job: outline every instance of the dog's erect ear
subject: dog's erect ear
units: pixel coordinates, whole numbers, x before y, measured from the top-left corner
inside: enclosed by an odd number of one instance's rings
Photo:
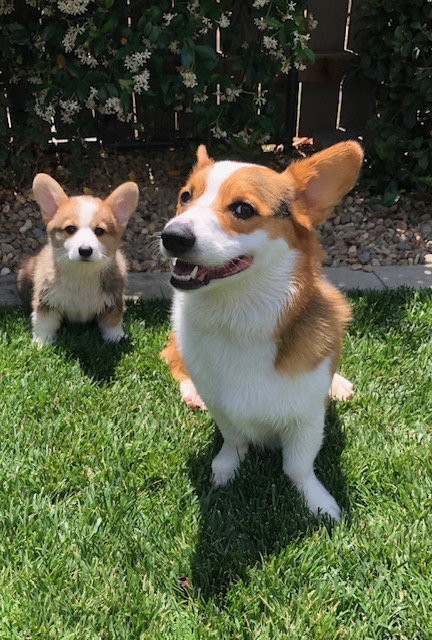
[[[212,162],[212,161],[209,157],[205,145],[202,144],[198,147],[196,157],[197,155],[197,164],[198,168],[203,168],[208,165],[213,163]]]
[[[58,182],[48,175],[44,173],[40,173],[35,176],[33,183],[33,195],[41,210],[43,220],[47,222],[53,218],[60,205],[68,199],[68,197]]]
[[[305,159],[294,163],[287,168],[285,172],[294,181],[295,197],[295,203],[298,207],[301,214],[307,216],[312,224],[320,224],[329,216],[334,207],[351,188],[357,179],[363,160],[363,152],[361,146],[356,141],[347,141],[336,144]]]
[[[131,215],[135,210],[138,204],[139,196],[139,192],[138,185],[133,182],[126,182],[115,189],[105,201],[105,202],[111,209],[117,223],[121,226],[126,226],[127,223]]]

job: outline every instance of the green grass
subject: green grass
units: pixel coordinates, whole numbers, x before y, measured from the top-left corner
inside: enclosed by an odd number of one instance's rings
[[[226,490],[214,490],[209,486],[210,461],[221,440],[209,415],[190,411],[180,403],[178,391],[158,355],[168,335],[167,306],[161,303],[130,304],[125,322],[130,341],[118,346],[103,344],[95,327],[63,329],[58,344],[40,351],[30,344],[29,318],[20,310],[0,313],[0,639],[217,639],[418,639],[431,639],[432,493],[431,442],[432,346],[432,293],[401,290],[389,293],[353,293],[354,321],[346,341],[341,371],[356,383],[355,399],[329,407],[326,441],[317,460],[317,472],[345,510],[342,524],[335,528],[310,516],[281,470],[280,453],[251,452],[237,480]],[[190,588],[182,587],[178,578],[186,576]]]

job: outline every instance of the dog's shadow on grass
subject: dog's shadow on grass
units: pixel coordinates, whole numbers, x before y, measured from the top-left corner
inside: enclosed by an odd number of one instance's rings
[[[84,374],[96,382],[101,383],[109,382],[113,378],[117,365],[124,355],[140,347],[137,342],[130,334],[133,323],[140,323],[144,325],[148,334],[158,330],[162,324],[166,324],[168,313],[168,304],[161,301],[129,301],[124,319],[124,329],[127,335],[117,343],[103,341],[96,322],[87,323],[83,325],[68,323],[63,324],[56,338],[54,348],[73,360],[78,361]]]
[[[209,482],[212,459],[222,444],[222,437],[217,433],[213,442],[206,451],[190,458],[190,476],[200,503],[201,514],[200,529],[191,568],[191,580],[194,591],[206,600],[223,597],[231,585],[239,580],[248,581],[248,571],[270,556],[281,553],[288,545],[295,544],[297,540],[309,536],[319,527],[326,527],[330,533],[336,525],[327,518],[316,518],[309,511],[295,488],[283,473],[281,452],[252,449],[241,466],[240,473],[228,487],[220,489],[212,488]],[[336,499],[344,512],[345,521],[349,520],[346,486],[340,464],[340,458],[345,442],[336,407],[331,403],[327,416],[325,441],[316,461],[317,474]]]
[[[90,323],[83,326],[65,324],[60,330],[57,336],[54,348],[73,361],[79,362],[81,369],[86,376],[99,383],[107,382],[112,379],[119,360],[131,349],[130,340],[126,337],[117,343],[103,342],[96,323]]]

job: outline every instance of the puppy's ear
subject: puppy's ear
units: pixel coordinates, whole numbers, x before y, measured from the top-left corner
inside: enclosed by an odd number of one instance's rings
[[[199,168],[203,168],[208,165],[213,163],[212,162],[212,161],[209,157],[205,145],[202,144],[198,146],[196,157],[197,155],[197,167]]]
[[[63,203],[68,200],[68,197],[58,182],[48,175],[44,173],[40,173],[35,176],[33,183],[33,195],[41,210],[43,221],[47,222],[53,218],[59,207]]]
[[[131,215],[135,210],[138,204],[139,196],[139,190],[137,184],[133,182],[126,182],[115,189],[105,201],[105,202],[111,209],[115,219],[118,224],[123,227],[126,225]]]
[[[334,207],[351,188],[357,179],[363,160],[363,152],[361,146],[355,141],[345,141],[332,146],[308,158],[292,164],[288,167],[284,173],[291,178],[294,184],[295,200],[299,213],[307,217],[313,225],[320,224],[329,216]]]

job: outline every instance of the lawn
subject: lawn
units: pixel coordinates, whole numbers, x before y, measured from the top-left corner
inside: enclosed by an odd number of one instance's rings
[[[355,382],[356,397],[346,404],[332,404],[328,413],[326,442],[317,460],[317,472],[345,510],[341,526],[312,518],[281,470],[280,453],[251,452],[238,478],[228,489],[214,490],[209,486],[210,460],[221,441],[207,413],[194,413],[180,403],[178,390],[158,356],[169,332],[166,303],[129,303],[125,324],[130,339],[121,345],[103,345],[96,327],[63,329],[56,345],[40,351],[30,344],[29,319],[21,309],[0,314],[0,639],[92,639],[277,639],[307,640],[430,639],[432,635],[432,465],[431,461],[432,399],[432,293],[402,290],[384,293],[352,293],[354,320],[346,340],[341,372]]]

